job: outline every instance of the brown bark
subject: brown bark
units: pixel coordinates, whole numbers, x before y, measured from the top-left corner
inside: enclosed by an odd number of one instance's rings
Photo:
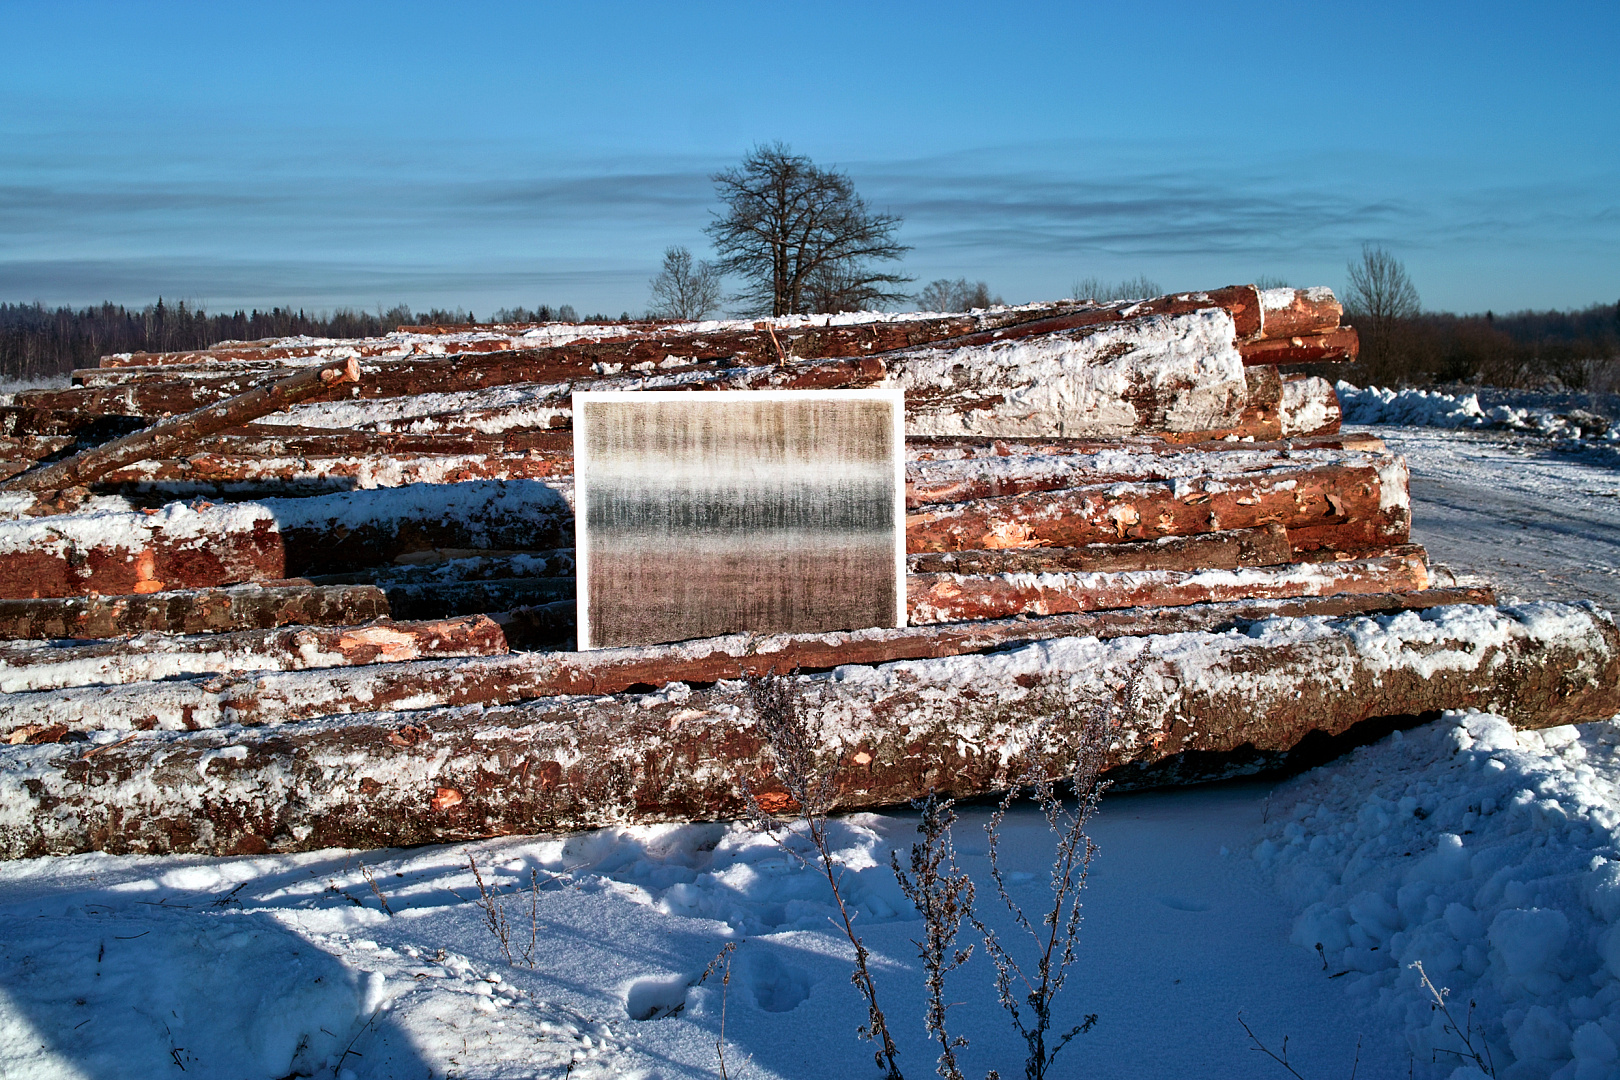
[[[1261,293],[1262,325],[1261,339],[1285,339],[1328,332],[1338,327],[1343,315],[1343,307],[1328,289],[1290,289],[1286,290],[1266,290]]]
[[[501,628],[485,615],[472,615],[460,618],[426,621],[378,621],[363,625],[332,627],[287,627],[198,636],[180,636],[155,633],[82,645],[0,651],[0,687],[6,692],[49,690],[75,686],[145,682],[179,675],[320,669],[436,658],[502,655],[509,650]],[[6,733],[6,721],[0,718],[0,734]]]
[[[1078,636],[1114,638],[1199,632],[1219,633],[1267,618],[1354,615],[1494,602],[1490,590],[1463,588],[1388,594],[1239,601],[913,627],[793,636],[739,634],[666,646],[569,652],[517,653],[504,657],[388,664],[319,673],[271,673],[10,695],[5,699],[10,724],[41,730],[64,724],[74,730],[149,728],[180,730],[236,724],[281,724],[358,712],[497,705],[559,695],[600,694],[760,675],[992,652],[1022,643]],[[567,602],[498,617],[511,644],[538,628],[548,636],[572,635],[573,604]]]
[[[419,844],[497,835],[740,816],[746,784],[773,795],[769,751],[739,685],[722,683],[687,693],[542,700],[507,708],[362,715],[318,724],[199,732],[150,732],[117,746],[7,746],[0,795],[13,810],[0,825],[0,853],[12,858],[84,851],[222,854]],[[995,792],[1030,767],[1061,774],[1089,718],[1102,715],[1107,728],[1106,764],[1118,766],[1196,754],[1289,750],[1314,731],[1335,735],[1368,718],[1464,708],[1492,709],[1514,722],[1539,726],[1605,718],[1620,709],[1620,631],[1588,609],[1566,608],[1554,636],[1498,610],[1485,638],[1461,624],[1393,622],[1376,635],[1353,619],[1190,638],[1064,639],[1026,646],[978,662],[926,661],[879,666],[861,680],[788,675],[790,693],[833,780],[839,811],[900,804],[932,792],[959,797]]]
[[[287,378],[169,420],[4,482],[0,490],[48,491],[91,484],[110,471],[148,458],[161,457],[218,431],[243,424],[358,380],[358,366],[352,358],[346,363],[336,362],[308,368]]]
[[[370,585],[268,584],[168,592],[141,595],[86,596],[57,599],[0,599],[0,640],[49,639],[101,639],[153,631],[180,634],[218,633],[292,625],[350,625],[390,615],[384,592]]]
[[[1354,361],[1359,353],[1359,336],[1354,327],[1343,327],[1320,333],[1243,343],[1238,346],[1245,365],[1272,365]]]
[[[908,622],[919,625],[1027,615],[1046,615],[1150,605],[1162,607],[1243,599],[1274,599],[1345,594],[1374,594],[1423,590],[1429,585],[1425,559],[1420,553],[1339,562],[1230,570],[1155,570],[1120,572],[988,574],[920,574],[908,576]]]
[[[63,515],[44,522],[45,536],[33,539],[40,530],[22,526],[3,530],[9,549],[0,552],[0,599],[37,599],[104,594],[146,594],[179,589],[196,589],[255,581],[271,581],[287,577],[283,541],[273,517],[267,512],[255,516],[245,528],[239,520],[220,526],[230,531],[211,532],[188,521],[176,531],[158,516],[150,526],[141,522],[139,514],[115,515],[122,519],[112,536],[98,532],[98,516]]]

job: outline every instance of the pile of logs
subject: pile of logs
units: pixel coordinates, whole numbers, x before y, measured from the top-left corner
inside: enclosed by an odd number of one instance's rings
[[[1130,302],[1041,304],[961,314],[851,315],[701,323],[407,328],[373,340],[230,343],[199,352],[108,356],[64,390],[22,392],[0,410],[0,799],[0,856],[91,850],[224,853],[392,844],[739,813],[745,784],[772,795],[771,765],[737,679],[772,672],[790,679],[836,770],[842,807],[888,805],[934,790],[980,794],[1061,753],[1090,716],[1108,715],[1111,763],[1141,784],[1279,767],[1309,739],[1343,734],[1359,722],[1477,705],[1538,725],[1620,712],[1620,632],[1602,612],[1550,605],[1498,610],[1489,590],[1438,583],[1411,535],[1405,463],[1375,438],[1342,434],[1331,384],[1284,373],[1289,364],[1354,361],[1357,340],[1330,291],[1238,287]],[[902,387],[907,400],[908,628],[794,636],[739,635],[650,648],[573,652],[572,391],[581,390]]]

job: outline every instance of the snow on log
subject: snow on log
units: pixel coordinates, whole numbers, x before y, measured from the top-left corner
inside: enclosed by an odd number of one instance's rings
[[[1270,599],[1362,593],[1373,594],[1425,589],[1429,585],[1425,558],[1419,554],[1405,554],[1344,561],[1224,570],[1138,570],[1118,572],[1032,572],[989,574],[937,573],[908,576],[908,623],[919,625],[1024,615],[1051,615],[1146,605],[1169,606],[1250,598]]]
[[[134,683],[211,673],[300,670],[410,661],[424,658],[499,655],[509,651],[500,627],[483,614],[459,618],[417,622],[380,620],[363,626],[319,627],[303,626],[208,635],[180,636],[149,632],[124,639],[83,644],[18,643],[0,647],[0,694],[78,686]],[[5,734],[5,721],[0,720],[0,734]]]
[[[517,653],[502,657],[423,661],[314,672],[262,674],[13,694],[4,699],[8,730],[185,730],[236,725],[280,724],[376,710],[402,712],[440,707],[489,706],[562,694],[597,694],[756,675],[983,653],[1031,641],[1076,636],[1107,638],[1201,631],[1219,633],[1270,618],[1342,616],[1493,602],[1489,589],[1461,588],[1390,594],[1228,602],[913,627],[804,635],[731,635],[666,646],[569,652]]]
[[[163,421],[152,426],[0,483],[0,490],[50,491],[93,484],[109,471],[149,458],[161,457],[210,434],[252,421],[359,379],[357,364],[352,358],[346,362],[313,366],[289,377]]]
[[[1105,720],[1108,765],[1144,764],[1183,755],[1288,750],[1313,731],[1336,735],[1367,718],[1477,707],[1535,727],[1598,719],[1620,712],[1620,630],[1594,609],[1539,603],[1516,608],[1455,607],[1376,618],[1273,620],[1251,626],[1246,634],[1188,633],[1114,639],[1062,637],[985,655],[909,661],[785,677],[825,768],[832,770],[838,810],[894,805],[935,792],[959,798],[998,790],[1029,767],[1061,773],[1090,717]],[[541,699],[517,706],[364,714],[271,728],[142,733],[122,741],[0,747],[0,854],[13,858],[73,852],[226,854],[407,845],[507,834],[736,817],[745,811],[745,784],[764,794],[767,806],[786,807],[785,794],[771,789],[771,758],[740,683],[727,681],[696,690],[681,682],[655,693]]]
[[[1343,315],[1343,308],[1330,289],[1324,286],[1303,289],[1283,288],[1260,290],[1258,295],[1262,321],[1260,337],[1264,339],[1285,339],[1328,332],[1338,327]]]
[[[218,506],[175,503],[154,511],[109,510],[85,511],[38,518],[0,520],[0,598],[27,599],[100,594],[147,593],[286,578],[284,550],[274,517],[265,507],[252,504]]]
[[[147,632],[183,634],[218,633],[292,625],[352,625],[390,615],[385,593],[366,583],[317,586],[301,584],[254,584],[223,588],[160,592],[146,595],[87,596],[50,599],[0,599],[0,640],[37,639],[103,639]]]
[[[1074,445],[999,446],[1002,453],[948,456],[939,449],[908,444],[908,456],[928,458],[907,463],[907,502],[909,508],[1103,484],[1166,481],[1222,480],[1272,469],[1311,466],[1365,466],[1381,464],[1390,458],[1380,442],[1347,448],[1298,440],[1286,443],[1202,443],[1167,453],[1169,446],[1156,440],[1150,445],[1074,441]]]
[[[1310,376],[1291,376],[1282,382],[1280,411],[1282,436],[1293,437],[1335,433],[1339,431],[1342,415],[1341,406],[1333,385],[1323,378]]]
[[[1224,477],[1094,485],[1055,491],[981,499],[907,515],[908,550],[913,552],[1053,546],[1082,547],[1088,544],[1191,535],[1277,523],[1291,530],[1308,530],[1309,547],[1331,546],[1337,529],[1346,524],[1367,523],[1366,529],[1345,530],[1357,538],[1370,532],[1373,547],[1401,543],[1408,539],[1410,519],[1405,467],[1401,458],[1391,458],[1377,464],[1286,468]]]
[[[914,350],[885,357],[886,385],[906,391],[907,435],[961,435],[1113,437],[1138,433],[1208,431],[1236,425],[1250,400],[1231,316],[1221,309],[1181,315],[1151,316],[1089,329],[975,346]]]

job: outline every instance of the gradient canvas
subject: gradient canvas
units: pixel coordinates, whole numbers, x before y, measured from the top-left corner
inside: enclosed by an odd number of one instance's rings
[[[904,526],[903,399],[900,391],[591,392],[574,394],[579,645],[583,648],[663,643],[735,632],[809,632],[904,625]]]

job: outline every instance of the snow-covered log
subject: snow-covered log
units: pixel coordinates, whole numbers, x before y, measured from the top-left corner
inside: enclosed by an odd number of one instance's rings
[[[988,549],[914,553],[908,556],[908,570],[913,574],[1034,574],[1064,572],[1105,572],[1212,569],[1219,570],[1280,565],[1290,561],[1292,554],[1285,527],[1276,524],[1249,529],[1226,530],[1189,537],[1169,537],[1158,540],[1086,545],[1080,548],[1048,547]]]
[[[261,671],[289,671],[411,661],[424,658],[502,655],[509,650],[500,626],[482,614],[444,620],[394,622],[382,620],[359,626],[324,627],[298,626],[205,635],[173,635],[150,632],[127,638],[83,644],[19,643],[0,648],[0,694],[79,686],[135,683],[208,674]],[[10,722],[0,717],[0,736],[8,733]]]
[[[101,594],[137,594],[286,578],[282,538],[273,515],[263,506],[252,504],[216,506],[175,503],[154,511],[101,510],[0,521],[0,597],[28,599]]]
[[[1115,639],[1064,637],[986,655],[901,662],[786,678],[824,768],[832,770],[839,809],[892,805],[935,791],[956,797],[992,792],[1031,766],[1056,772],[1066,765],[1088,717],[1104,719],[1111,765],[1141,764],[1191,754],[1286,750],[1314,731],[1337,734],[1368,718],[1451,708],[1487,708],[1522,724],[1549,725],[1606,717],[1620,710],[1620,630],[1591,609],[1544,603],[1513,609],[1458,607],[1372,619],[1293,619],[1261,623],[1244,634],[1191,633]],[[657,693],[546,699],[508,707],[365,714],[274,728],[142,733],[120,743],[17,746],[0,749],[0,854],[13,857],[85,851],[239,853],[416,844],[483,836],[677,820],[714,820],[743,813],[745,784],[764,795],[767,806],[789,805],[771,781],[771,756],[738,682],[721,682],[699,690],[676,683]]]
[[[1280,405],[1281,435],[1286,438],[1332,434],[1339,432],[1342,416],[1342,408],[1334,386],[1325,379],[1312,376],[1291,376],[1282,382]]]
[[[1048,615],[1145,605],[1168,606],[1249,598],[1270,599],[1362,593],[1375,594],[1425,589],[1428,585],[1426,559],[1420,554],[1402,554],[1352,560],[1229,570],[1143,570],[1120,572],[1035,572],[988,574],[943,573],[908,575],[908,622],[919,625],[1024,615]]]
[[[292,625],[354,625],[390,615],[385,593],[369,584],[308,585],[300,584],[253,584],[224,588],[172,591],[141,595],[102,595],[47,599],[0,599],[0,640],[35,639],[103,639],[147,632],[185,634],[218,633]]]
[[[1296,547],[1333,546],[1338,529],[1355,541],[1346,550],[1407,542],[1410,524],[1406,470],[1400,458],[1389,458],[1377,464],[1286,468],[1223,477],[1156,482],[1101,484],[1055,491],[981,499],[943,507],[924,508],[907,516],[907,545],[910,552],[1050,546],[1081,547],[1087,544],[1152,539],[1279,524],[1307,539]],[[1361,522],[1366,528],[1342,528]]]
[[[1352,615],[1492,602],[1489,589],[1436,589],[1410,593],[1214,603],[1172,608],[1144,608],[915,627],[805,635],[731,635],[668,646],[595,650],[584,652],[517,653],[500,657],[408,662],[329,671],[271,673],[15,694],[4,699],[11,729],[47,730],[63,726],[72,731],[151,729],[177,730],[238,725],[280,724],[374,710],[405,711],[437,707],[498,705],[551,695],[617,693],[636,687],[659,687],[678,682],[705,683],[726,678],[988,652],[1025,642],[1072,636],[1113,637],[1224,631],[1268,618]]]

